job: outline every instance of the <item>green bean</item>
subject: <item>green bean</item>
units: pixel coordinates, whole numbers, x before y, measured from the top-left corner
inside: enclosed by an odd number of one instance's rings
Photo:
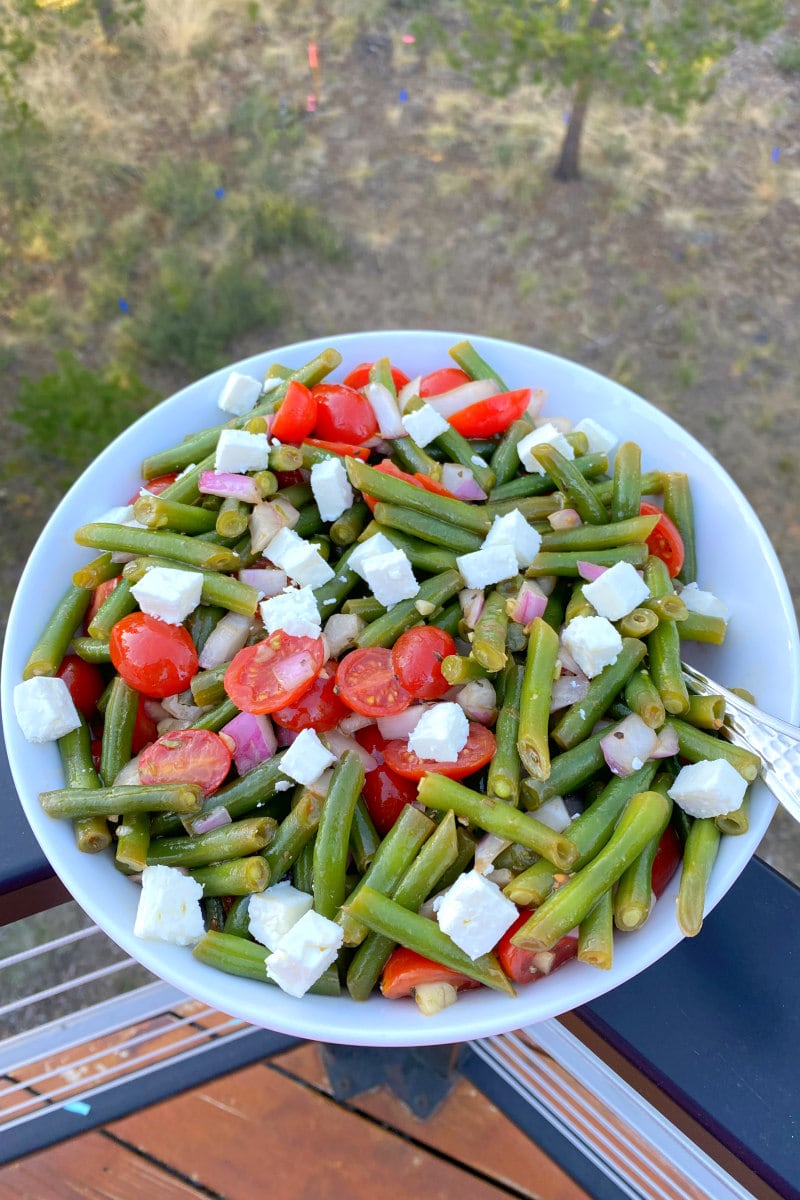
[[[715,819],[717,826],[721,833],[733,836],[738,836],[748,832],[750,825],[750,797],[748,792],[744,797],[740,806],[736,809],[726,814],[718,815]]]
[[[570,506],[578,512],[584,522],[601,525],[607,522],[607,513],[604,505],[598,500],[596,495],[579,470],[575,468],[574,464],[551,445],[544,443],[532,447],[533,456],[564,494]]]
[[[488,953],[474,960],[456,946],[448,936],[441,931],[436,923],[408,910],[393,900],[368,887],[363,887],[345,907],[346,912],[376,932],[495,990],[514,995],[514,990],[493,954]]]
[[[531,778],[523,779],[520,786],[520,799],[525,808],[533,810],[553,796],[567,794],[577,790],[593,776],[605,763],[600,741],[606,730],[601,730],[591,735],[573,748],[558,755],[551,762],[550,773],[546,779]]]
[[[572,748],[585,738],[600,718],[604,715],[615,696],[622,690],[633,671],[639,666],[647,651],[645,643],[635,638],[623,638],[621,648],[615,661],[606,667],[590,681],[588,689],[583,699],[572,704],[565,712],[551,732],[551,736],[564,749]]]
[[[460,554],[472,552],[479,549],[483,542],[483,537],[467,529],[462,529],[430,514],[407,508],[400,505],[378,502],[375,507],[375,519],[382,526],[387,527],[432,543],[438,547],[446,547]]]
[[[427,624],[443,629],[455,638],[458,633],[462,615],[460,604],[457,600],[437,609],[427,618]]]
[[[547,599],[547,603],[543,615],[545,622],[558,632],[564,622],[565,610],[565,580],[560,580]]]
[[[490,502],[494,503],[516,499],[541,497],[543,501],[549,492],[554,504],[553,511],[566,507],[566,497],[562,491],[557,491],[558,483],[546,470],[544,474],[536,472],[518,477],[496,487],[490,493]],[[605,474],[609,465],[607,453],[593,453],[579,456],[571,461],[571,468],[586,480]]]
[[[205,814],[221,806],[225,807],[233,821],[248,814],[272,799],[276,793],[278,784],[287,782],[280,769],[284,752],[280,752],[263,761],[245,775],[232,780],[202,802],[201,813]],[[175,832],[181,824],[174,814],[168,811],[151,820],[151,834],[156,837]]]
[[[192,868],[253,854],[264,849],[273,838],[278,824],[271,817],[253,817],[230,823],[204,833],[187,836],[165,837],[151,840],[147,855],[147,865],[165,865]]]
[[[458,848],[454,815],[449,811],[424,844],[392,892],[392,899],[401,906],[415,912],[437,886],[443,875],[457,858]],[[360,945],[348,968],[346,980],[349,993],[354,1000],[366,1000],[371,993],[396,943],[391,938],[371,931]]]
[[[303,847],[296,859],[293,870],[293,885],[299,890],[313,896],[313,869],[315,833]]]
[[[677,733],[679,752],[680,756],[690,763],[694,763],[705,760],[727,760],[749,783],[756,779],[761,769],[761,758],[752,752],[706,732],[672,715],[666,720],[665,729],[670,727]]]
[[[224,676],[231,662],[225,662],[214,667],[199,671],[191,678],[190,685],[194,704],[200,707],[222,703],[226,698],[223,682]]]
[[[611,502],[610,509],[612,521],[616,522],[638,516],[641,502],[641,450],[637,443],[626,441],[619,445],[615,455]]]
[[[438,883],[438,888],[443,891],[453,884],[456,879],[468,869],[474,860],[477,843],[477,837],[461,825],[457,825],[456,830],[457,854],[455,860],[442,876]]]
[[[368,624],[357,637],[357,646],[392,646],[403,631],[420,621],[419,603],[431,603],[437,608],[455,595],[462,587],[461,575],[456,571],[445,571],[424,581],[420,586],[417,596],[409,600],[401,601],[380,617]]]
[[[513,479],[518,471],[520,463],[517,448],[519,442],[533,430],[533,422],[525,416],[512,422],[503,435],[496,447],[490,461],[490,466],[495,475],[495,490]]]
[[[251,892],[232,899],[222,930],[227,935],[234,936],[245,939],[250,939],[249,926],[249,903]]]
[[[521,844],[535,851],[561,870],[568,870],[578,857],[578,850],[570,838],[556,832],[534,818],[493,797],[475,792],[456,781],[441,775],[430,773],[423,776],[418,786],[418,797],[421,803],[442,812],[453,811],[457,817],[464,818],[475,826],[504,839]]]
[[[202,795],[199,787],[189,784],[172,785],[151,785],[131,786],[125,785],[53,789],[39,794],[44,813],[55,818],[79,819],[83,817],[98,816],[112,817],[122,812],[139,812],[172,811],[187,814],[198,814],[202,803]]]
[[[392,458],[401,468],[410,473],[421,473],[435,480],[441,480],[442,466],[437,462],[409,436],[397,438],[392,441]]]
[[[202,651],[209,636],[225,613],[225,607],[207,604],[202,602],[193,610],[188,619],[187,626],[198,654]]]
[[[663,503],[665,512],[676,526],[683,542],[684,554],[683,563],[677,577],[683,583],[694,582],[697,577],[695,530],[694,522],[693,501],[688,476],[681,472],[669,472],[664,475]]]
[[[446,461],[458,463],[469,468],[477,484],[488,495],[496,482],[494,473],[482,455],[480,444],[466,439],[451,426],[449,429],[437,437],[432,446],[427,447],[428,452],[433,454],[434,449],[442,451]],[[412,411],[425,402],[412,400],[406,407],[406,411]]]
[[[341,546],[348,546],[355,542],[363,531],[371,518],[370,510],[364,501],[358,500],[330,525],[330,537],[335,544]]]
[[[345,601],[342,607],[342,613],[349,615],[357,615],[365,622],[369,623],[384,615],[387,610],[378,600],[371,596],[350,598]]]
[[[493,674],[502,669],[507,660],[506,647],[506,638],[508,623],[508,616],[505,597],[497,590],[491,590],[487,596],[475,627],[471,653],[480,665]]]
[[[318,829],[324,798],[304,787],[297,801],[279,824],[272,839],[264,852],[264,857],[270,868],[270,877],[275,881],[280,880],[292,867],[304,847],[314,836]]]
[[[613,523],[589,524],[563,530],[555,530],[542,536],[542,550],[549,551],[599,550],[637,543],[646,542],[659,520],[658,515],[652,516],[638,516]]]
[[[228,860],[207,866],[191,869],[189,873],[193,879],[203,887],[203,896],[234,896],[263,891],[269,884],[269,869],[262,855],[257,854],[249,857]]]
[[[167,529],[184,534],[197,534],[211,531],[215,528],[216,514],[208,509],[165,499],[161,496],[143,492],[134,503],[133,510],[134,519],[151,529]]]
[[[517,748],[517,743],[520,715],[520,704],[524,673],[524,668],[512,660],[506,665],[504,676],[503,699],[495,725],[496,750],[488,769],[487,782],[487,794],[516,805],[519,799],[519,783],[521,771],[521,762]]]
[[[659,692],[668,713],[679,714],[686,712],[689,706],[689,696],[682,673],[680,657],[680,641],[678,629],[673,621],[661,622],[650,635],[648,643],[650,675]],[[661,559],[650,555],[645,565],[644,577],[653,598],[667,596],[674,591],[666,565]]]
[[[475,658],[456,654],[445,656],[441,662],[441,670],[445,680],[452,686],[463,684],[473,680],[486,678],[487,670]]]
[[[151,530],[113,524],[93,523],[82,526],[74,535],[77,542],[83,545],[135,554],[156,555],[194,566],[225,570],[237,570],[241,564],[238,556],[227,548],[186,535],[162,530]]]
[[[107,787],[111,787],[119,773],[132,757],[132,737],[140,697],[138,693],[123,680],[121,676],[116,676],[112,683],[105,711],[100,763],[100,775]]]
[[[335,566],[335,577],[314,590],[314,596],[321,615],[324,620],[338,609],[350,593],[361,582],[358,574],[349,567],[349,559],[357,545],[352,545],[346,549]]]
[[[648,598],[642,601],[642,607],[652,610],[660,620],[684,621],[688,615],[688,610],[684,601],[677,594],[671,593],[664,595]]]
[[[330,919],[335,917],[345,899],[345,878],[350,832],[355,804],[363,786],[364,770],[361,760],[353,751],[346,751],[335,767],[323,806],[320,822],[314,845],[313,870],[313,893],[315,910]]]
[[[669,803],[658,791],[636,792],[628,803],[612,835],[596,856],[539,906],[531,917],[512,937],[512,944],[533,951],[550,949],[559,939],[584,920],[593,906],[613,885],[650,840],[666,827],[669,816]]]
[[[381,842],[370,866],[348,896],[347,903],[351,904],[363,887],[369,887],[381,893],[390,892],[395,889],[415,858],[423,844],[436,828],[430,818],[412,805],[406,805],[390,830]],[[369,931],[366,925],[348,913],[340,912],[335,919],[344,929],[344,945],[354,947],[360,945],[367,936]]]
[[[645,543],[634,543],[610,549],[572,551],[540,551],[525,573],[527,577],[536,577],[555,575],[576,577],[580,575],[579,563],[583,562],[603,566],[612,566],[618,562],[628,562],[637,567],[643,567],[647,560],[648,550]]]
[[[108,641],[87,637],[77,637],[72,639],[71,648],[74,653],[85,661],[97,664],[107,663],[111,661],[110,645]]]
[[[578,960],[601,969],[610,970],[613,964],[613,906],[611,889],[601,894],[584,919],[580,922],[577,954]]]
[[[486,512],[493,518],[505,515],[510,512],[517,511],[540,532],[545,532],[553,527],[548,522],[549,515],[563,509],[563,495],[559,492],[554,492],[547,495],[534,495],[490,500],[484,505]]]
[[[497,386],[499,392],[506,392],[508,389],[502,378],[479,354],[469,340],[463,340],[450,348],[449,353],[460,368],[473,379],[485,379],[492,380]]]
[[[531,625],[520,702],[520,713],[517,746],[521,761],[529,775],[540,781],[547,780],[551,772],[548,728],[552,687],[559,644],[558,634],[541,618],[535,618]]]
[[[225,907],[220,897],[209,897],[203,899],[201,905],[204,917],[204,923],[206,931],[222,932],[225,924]]]
[[[576,582],[572,589],[564,614],[564,623],[568,625],[571,621],[580,616],[595,615],[595,610],[593,605],[585,598],[584,591],[584,582]]]
[[[39,676],[52,676],[57,673],[75,630],[85,615],[92,597],[92,592],[88,589],[71,584],[61,597],[48,620],[44,630],[34,646],[23,669],[22,676],[24,680]]]
[[[108,641],[114,626],[121,618],[134,611],[138,605],[135,598],[131,593],[131,580],[124,578],[120,578],[118,583],[109,593],[102,602],[89,623],[87,630],[88,635],[92,638],[101,641]]]
[[[227,932],[208,931],[200,942],[192,948],[192,954],[198,961],[226,973],[266,983],[272,985],[272,981],[266,976],[266,963],[271,953],[266,947],[239,936],[234,936]],[[339,978],[335,963],[308,989],[310,993],[327,996],[337,996],[340,992]]]
[[[699,695],[689,694],[689,708],[683,718],[690,724],[702,729],[710,731],[718,731],[722,726],[725,714],[725,701],[723,697],[718,695]]]
[[[314,534],[321,530],[324,524],[318,508],[316,504],[309,504],[300,510],[299,517],[294,527],[294,531],[300,537],[308,539]]]
[[[641,927],[649,916],[653,899],[652,880],[653,865],[663,832],[654,836],[638,856],[623,873],[618,882],[614,893],[613,906],[614,923],[621,931],[632,931]],[[672,802],[666,793],[671,780],[666,775],[660,775],[652,787],[667,798],[671,816]]]
[[[372,864],[381,843],[381,839],[377,832],[362,795],[356,801],[350,832],[350,849],[354,863],[359,875],[364,876]]]
[[[354,487],[382,502],[423,512],[456,527],[484,535],[489,531],[491,520],[481,507],[463,501],[432,493],[388,474],[377,470],[355,459],[346,458],[346,467],[350,481]]]
[[[264,469],[253,473],[252,478],[259,492],[262,499],[275,496],[278,491],[278,479],[274,472],[268,469]]]
[[[647,496],[661,494],[664,488],[664,474],[660,471],[643,472],[641,483],[641,494]],[[593,484],[593,490],[598,500],[607,508],[611,505],[613,497],[613,479],[607,479]]]
[[[98,790],[101,785],[93,761],[91,750],[91,733],[85,720],[82,716],[79,728],[69,732],[58,739],[58,747],[61,758],[66,788],[83,788],[87,790]],[[86,853],[97,853],[107,848],[111,843],[112,838],[107,819],[102,815],[87,817],[74,821],[76,844],[80,851]]]
[[[626,705],[634,712],[651,728],[657,730],[663,725],[666,715],[665,709],[659,693],[646,669],[642,668],[634,671],[626,683],[623,694]]]
[[[72,580],[73,585],[79,588],[92,590],[101,584],[119,575],[120,571],[120,565],[114,562],[112,554],[108,552],[104,552],[89,563],[82,566],[73,573]]]
[[[192,504],[200,498],[199,485],[200,476],[206,471],[215,469],[215,453],[213,448],[206,453],[195,457],[188,449],[192,440],[186,439],[177,450],[182,451],[181,458],[185,460],[188,452],[188,460],[182,463],[179,476],[159,494],[166,500]],[[154,477],[145,473],[145,468],[151,461],[146,458],[142,469],[145,479]],[[155,470],[154,475],[168,473],[177,468],[177,463],[175,468],[167,468],[163,471]],[[220,426],[216,432],[218,437]],[[199,442],[197,448],[202,448]]]
[[[692,823],[684,846],[683,863],[677,899],[677,917],[679,926],[683,934],[688,937],[696,936],[701,930],[704,912],[707,884],[717,856],[721,834],[713,818],[695,818]]]
[[[727,631],[727,622],[722,618],[689,611],[685,619],[679,622],[677,626],[677,632],[681,640],[694,641],[716,645],[723,645]]]
[[[244,502],[233,497],[225,497],[216,514],[214,527],[221,538],[238,538],[247,530],[252,507]]]

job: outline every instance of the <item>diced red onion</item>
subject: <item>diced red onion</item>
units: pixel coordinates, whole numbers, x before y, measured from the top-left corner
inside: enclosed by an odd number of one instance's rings
[[[584,699],[588,691],[590,681],[583,675],[561,674],[553,683],[551,693],[550,713],[557,711]]]
[[[516,596],[507,605],[508,614],[511,620],[524,626],[528,625],[535,619],[543,615],[547,605],[547,597],[542,590],[534,580],[524,580]]]
[[[245,775],[260,763],[272,757],[277,749],[277,737],[271,722],[265,715],[240,712],[222,728],[221,733],[231,738],[234,743],[233,758],[239,775]]]
[[[126,763],[122,768],[114,780],[114,785],[138,786],[142,783],[139,773],[139,754]]]
[[[482,589],[464,588],[459,593],[459,598],[465,625],[470,629],[474,629],[482,612],[485,597]]]
[[[492,380],[473,380],[436,396],[428,398],[427,402],[442,416],[447,419],[466,408],[498,394],[498,388],[496,382]]]
[[[406,432],[402,424],[398,402],[386,386],[378,382],[370,382],[365,385],[363,391],[373,410],[378,424],[381,437],[391,439],[405,436]]]
[[[612,773],[619,776],[628,776],[641,767],[652,755],[657,743],[657,734],[637,714],[631,713],[615,726],[601,739],[600,743],[605,761]]]
[[[251,546],[253,553],[258,554],[264,550],[281,529],[285,527],[288,523],[277,509],[270,503],[260,503],[253,507],[249,520],[249,526],[251,538]]]
[[[561,664],[562,673],[578,676],[584,676],[585,674],[570,653],[564,646],[563,641],[559,644],[558,655],[558,660]]]
[[[352,737],[346,734],[337,728],[323,733],[320,738],[330,751],[339,760],[346,752],[350,751],[358,756],[362,763],[365,773],[374,770],[378,765],[376,759]]]
[[[474,863],[474,869],[480,874],[485,875],[490,871],[495,859],[512,844],[512,842],[490,833],[485,833],[479,840],[475,848]]]
[[[291,691],[303,683],[310,683],[315,677],[316,672],[314,662],[311,655],[305,651],[299,651],[276,662],[273,668],[273,673],[277,682],[281,687]]]
[[[296,740],[298,733],[282,726],[277,726],[275,731],[277,746],[281,748],[287,748]]]
[[[579,576],[583,579],[589,582],[593,582],[603,574],[608,568],[604,566],[596,564],[583,560],[578,560],[576,564]]]
[[[321,798],[326,798],[333,772],[332,768],[326,770],[314,781],[307,786],[309,792]]]
[[[526,415],[529,419],[534,420],[538,417],[543,407],[547,397],[547,392],[543,389],[531,389],[531,396],[526,411]]]
[[[351,736],[360,730],[369,727],[375,723],[373,718],[354,712],[341,720],[338,727],[346,734]]]
[[[563,530],[578,527],[582,525],[582,521],[577,511],[572,508],[564,508],[548,515],[548,521],[552,529],[557,530]]]
[[[679,748],[677,731],[671,726],[666,725],[657,733],[656,747],[650,756],[655,759],[670,757],[678,753]]]
[[[496,693],[493,684],[487,679],[469,681],[460,690],[456,701],[469,719],[487,726],[492,725],[497,717]]]
[[[169,715],[160,701],[152,698],[145,698],[143,701],[143,707],[144,711],[149,718],[156,723],[164,719]]]
[[[209,669],[231,660],[238,651],[245,645],[252,626],[252,618],[243,614],[228,612],[220,620],[209,635],[199,655],[199,663],[202,669]]]
[[[222,804],[209,811],[183,822],[188,834],[200,834],[209,832],[215,829],[221,828],[231,823],[232,819],[228,809]]]
[[[391,716],[379,717],[376,722],[381,736],[387,740],[394,740],[405,739],[412,733],[423,714],[430,706],[425,704],[415,704],[410,706],[402,712]]]
[[[405,410],[406,406],[410,400],[419,396],[419,392],[422,376],[419,375],[412,379],[402,388],[398,394],[398,404],[402,414]]]
[[[253,478],[248,475],[229,472],[203,471],[200,476],[198,482],[198,489],[201,494],[206,494],[237,499],[249,504],[257,504],[261,502],[262,496]]]
[[[288,586],[288,577],[285,571],[278,568],[261,567],[243,568],[238,573],[239,581],[256,589],[260,594],[262,598],[268,598],[279,594]]]
[[[199,706],[181,699],[183,692],[175,695],[163,698],[161,705],[166,714],[181,720],[188,720],[193,723],[208,711],[210,706],[206,707]],[[191,696],[191,692],[186,694]]]
[[[487,499],[487,494],[476,482],[471,468],[460,464],[452,463],[445,463],[442,468],[441,483],[446,488],[456,497],[465,501],[483,501]]]

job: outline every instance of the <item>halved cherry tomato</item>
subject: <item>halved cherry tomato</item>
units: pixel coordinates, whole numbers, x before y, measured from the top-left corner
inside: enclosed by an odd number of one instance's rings
[[[381,983],[381,993],[385,998],[396,999],[410,996],[415,988],[426,983],[449,983],[457,989],[466,988],[473,988],[481,986],[478,982],[452,969],[435,962],[405,947],[397,947],[392,953],[384,968]]]
[[[228,696],[241,711],[258,714],[271,713],[296,701],[309,687],[319,675],[325,660],[325,647],[322,639],[291,635],[280,629],[262,641],[242,649],[235,655],[224,676],[224,687]]]
[[[121,581],[122,576],[116,576],[115,578],[107,580],[101,583],[94,588],[91,602],[85,617],[85,626],[88,627],[99,609],[111,593]]]
[[[128,500],[127,504],[134,504],[139,497],[142,488],[154,495],[159,495],[177,479],[177,472],[172,472],[155,477],[142,483],[139,490]]]
[[[336,682],[341,699],[354,711],[366,716],[375,717],[392,715],[402,712],[410,705],[411,697],[399,681],[393,669],[391,650],[383,647],[366,647],[353,650],[340,661],[337,671]]]
[[[357,366],[346,376],[344,383],[355,390],[365,386],[369,381],[370,370],[374,364],[366,362]],[[391,366],[391,372],[395,387],[399,392],[409,381],[409,377],[397,367]]]
[[[279,488],[284,488],[308,482],[309,472],[301,468],[293,471],[276,471],[275,473]]]
[[[318,384],[311,391],[318,404],[318,410],[315,431],[319,438],[326,440],[362,443],[378,433],[378,422],[371,404],[362,393],[344,384]]]
[[[396,773],[408,779],[419,780],[427,773],[441,774],[453,779],[460,779],[472,774],[488,763],[494,755],[496,747],[495,737],[492,732],[476,722],[470,722],[468,741],[454,762],[441,762],[421,758],[408,748],[407,741],[398,739],[387,742],[384,752],[385,761]]]
[[[682,848],[680,840],[673,826],[669,825],[662,835],[654,858],[651,875],[651,887],[657,898],[661,895],[675,874],[681,862],[682,856]]]
[[[406,805],[417,800],[417,788],[415,783],[396,774],[383,760],[383,749],[386,741],[374,725],[356,732],[356,739],[370,754],[375,756],[378,766],[366,773],[362,793],[367,809],[379,835],[383,838],[390,831]]]
[[[646,541],[650,553],[664,561],[667,566],[670,576],[674,578],[681,570],[684,560],[684,545],[680,533],[670,518],[657,506],[647,501],[641,501],[640,508],[640,515],[653,515],[660,514],[661,518]]]
[[[412,474],[404,471],[398,467],[390,460],[386,459],[376,465],[375,470],[402,480],[431,493],[453,498],[454,494],[437,481],[420,472]],[[377,501],[373,496],[363,493],[364,500],[373,513]]]
[[[58,677],[62,678],[66,684],[76,708],[87,720],[91,719],[97,711],[97,703],[106,686],[104,678],[98,667],[81,659],[78,655],[66,654],[57,672]]]
[[[293,380],[288,384],[284,398],[275,414],[270,427],[270,435],[286,442],[300,442],[310,434],[315,427],[317,416],[317,401],[310,389],[299,381]]]
[[[160,737],[140,754],[138,766],[140,779],[143,784],[191,783],[200,786],[206,796],[216,791],[228,774],[232,759],[232,753],[217,733],[206,730],[192,729],[174,730]]]
[[[489,437],[506,430],[511,423],[519,418],[526,410],[530,401],[531,388],[524,388],[495,395],[471,405],[454,414],[448,418],[450,423],[462,436],[470,438],[480,438]]]
[[[337,695],[335,674],[327,674],[327,668],[323,668],[318,676],[297,700],[273,711],[272,718],[275,723],[297,733],[309,727],[321,732],[333,729],[343,718],[349,715],[351,711]]]
[[[533,909],[521,909],[518,917],[500,939],[496,948],[496,953],[504,973],[515,983],[527,983],[543,977],[576,956],[578,947],[578,937],[570,933],[561,938],[549,952],[540,953],[520,948],[512,944],[512,937],[532,915]],[[550,966],[549,970],[543,971],[540,966],[549,961]]]
[[[146,696],[162,698],[184,690],[198,670],[198,656],[192,638],[183,626],[170,624],[144,613],[136,612],[124,617],[114,625],[110,638],[111,661],[118,672],[129,685]]]
[[[140,695],[137,708],[132,737],[132,755],[137,755],[148,745],[156,740],[158,736],[157,724],[148,714],[145,707],[145,697]]]
[[[416,699],[435,699],[444,695],[451,687],[442,674],[441,663],[444,658],[457,652],[455,642],[449,633],[435,626],[424,625],[405,630],[396,641],[391,651],[393,667],[402,685]]]
[[[330,451],[343,457],[355,457],[365,462],[369,457],[370,453],[369,448],[344,442],[334,441],[328,441],[315,438],[305,437],[304,444]]]
[[[423,377],[420,383],[419,395],[422,399],[440,395],[470,382],[472,377],[458,367],[446,367],[435,371]]]

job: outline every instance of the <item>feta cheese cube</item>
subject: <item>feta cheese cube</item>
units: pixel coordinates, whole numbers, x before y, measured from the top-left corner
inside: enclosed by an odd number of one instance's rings
[[[439,927],[461,949],[473,960],[492,950],[502,936],[518,917],[516,906],[504,895],[498,886],[473,869],[459,876],[443,897],[437,913]]]
[[[261,602],[259,606],[265,629],[271,634],[280,629],[293,636],[319,637],[321,633],[321,619],[317,603],[312,589],[307,586],[301,588],[287,587],[279,594]]]
[[[424,404],[417,410],[405,413],[402,418],[402,424],[407,433],[420,447],[424,447],[450,429],[449,422],[429,404]]]
[[[306,913],[283,935],[266,963],[266,975],[280,986],[282,990],[295,997],[301,998],[334,961],[343,942],[344,932],[340,925],[311,910]]]
[[[314,730],[309,727],[300,732],[284,754],[280,766],[281,772],[296,782],[308,786],[314,783],[326,769],[336,761],[336,757],[325,747]]]
[[[16,716],[23,734],[29,742],[42,743],[55,740],[80,726],[80,718],[65,681],[57,676],[36,676],[15,685],[13,699]]]
[[[595,580],[584,585],[583,594],[592,605],[599,616],[604,617],[611,621],[619,620],[630,612],[649,596],[649,588],[631,563],[618,562],[606,570]]]
[[[519,510],[515,509],[511,512],[496,517],[483,543],[483,548],[499,545],[511,545],[516,555],[517,563],[520,568],[526,568],[531,564],[539,551],[541,543],[541,536],[528,522]]]
[[[215,452],[215,471],[220,472],[243,473],[267,469],[269,452],[267,435],[263,433],[251,433],[245,430],[231,429],[223,429],[220,434]]]
[[[250,411],[260,398],[262,391],[262,385],[261,381],[245,374],[233,371],[228,377],[218,398],[218,407],[224,411],[236,415],[242,415]]]
[[[322,519],[326,521],[334,521],[353,504],[354,494],[343,463],[337,458],[330,458],[313,465],[311,470],[310,485]]]
[[[393,546],[391,550],[384,554],[370,556],[366,561],[363,568],[367,583],[379,603],[388,608],[404,599],[410,599],[417,594],[419,587],[414,575],[411,563],[404,551]]]
[[[545,470],[534,457],[532,452],[534,447],[543,444],[549,444],[566,458],[572,460],[575,456],[572,447],[564,435],[552,423],[548,422],[536,428],[519,442],[517,448],[518,457],[526,470],[531,473],[546,474]]]
[[[727,622],[729,618],[729,611],[724,603],[717,598],[712,592],[699,588],[695,581],[684,586],[680,592],[680,596],[684,601],[688,609],[699,614],[719,618]]]
[[[587,676],[591,678],[597,675],[607,666],[615,662],[622,648],[622,639],[618,631],[606,618],[598,616],[579,616],[570,621],[562,633],[562,641],[564,646]]]
[[[200,572],[164,567],[153,567],[130,589],[142,612],[174,625],[180,625],[200,602],[204,577]]]
[[[317,588],[334,577],[334,571],[314,547],[298,535],[294,530],[284,527],[272,539],[266,547],[264,552],[271,562],[286,572],[290,579],[303,587]]]
[[[348,560],[348,567],[366,581],[365,567],[367,562],[370,558],[388,553],[395,549],[394,545],[383,533],[377,533],[370,537],[362,543],[358,544],[351,554]]]
[[[617,443],[617,436],[590,417],[584,417],[573,426],[573,432],[582,432],[588,437],[588,453],[609,453]]]
[[[514,547],[506,542],[487,547],[485,544],[477,551],[458,556],[455,561],[467,588],[482,589],[491,584],[516,576],[518,572],[517,556]]]
[[[193,945],[200,941],[205,933],[204,918],[200,903],[203,892],[203,886],[177,868],[164,865],[146,866],[142,874],[142,887],[134,927],[134,934],[140,938],[160,940],[183,946]]]
[[[313,906],[312,896],[297,889],[287,880],[270,887],[263,892],[251,896],[248,905],[248,929],[254,939],[274,951],[280,940]]]
[[[741,806],[748,783],[727,760],[721,758],[716,760],[703,760],[682,767],[668,793],[675,803],[691,816],[701,818],[720,816],[736,810]]]
[[[469,734],[469,722],[462,708],[454,702],[443,702],[432,706],[423,713],[408,738],[408,748],[421,758],[441,762],[456,762],[459,752],[465,747]]]

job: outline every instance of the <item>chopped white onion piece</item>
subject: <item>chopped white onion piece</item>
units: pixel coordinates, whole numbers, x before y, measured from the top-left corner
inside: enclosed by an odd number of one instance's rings
[[[474,629],[481,615],[485,599],[483,589],[464,588],[460,591],[458,596],[461,607],[465,625],[470,629]]]
[[[563,530],[577,527],[582,525],[582,521],[577,511],[572,508],[564,508],[548,515],[548,521],[552,529],[557,530]]]
[[[223,616],[209,635],[199,655],[199,664],[202,669],[208,669],[229,661],[244,647],[252,627],[252,618],[243,614],[229,612]]]
[[[496,382],[492,380],[472,380],[440,395],[429,397],[427,401],[440,415],[447,419],[466,408],[498,394],[498,388]]]
[[[269,598],[279,594],[288,586],[288,577],[285,571],[278,568],[244,568],[238,572],[239,581],[256,589],[260,594],[260,598]]]
[[[652,756],[657,744],[657,734],[637,714],[631,713],[604,735],[600,742],[605,761],[612,773],[619,776],[628,776],[637,770]]]
[[[348,750],[359,756],[366,774],[378,766],[376,759],[352,737],[346,734],[339,729],[333,729],[320,734],[320,739],[330,752],[340,759]]]
[[[483,501],[487,499],[487,494],[478,484],[470,467],[455,463],[444,463],[442,469],[441,483],[444,487],[459,499],[466,501]]]
[[[489,679],[480,679],[470,681],[460,688],[456,701],[469,719],[487,726],[492,725],[497,717],[497,705],[495,688]]]
[[[386,740],[406,739],[412,733],[423,714],[431,706],[427,704],[413,704],[399,714],[378,718],[376,723],[381,736]]]
[[[240,776],[246,774],[262,762],[273,756],[277,748],[277,737],[271,722],[265,715],[240,712],[221,729],[221,736],[226,735],[232,739],[234,744],[233,754],[235,765]]]
[[[560,710],[584,699],[589,689],[589,680],[584,674],[572,675],[564,673],[553,683],[551,692],[550,713]]]
[[[372,408],[378,424],[381,437],[392,439],[406,436],[406,432],[401,420],[400,408],[396,399],[385,385],[377,382],[369,382],[363,389],[364,393]]]
[[[418,375],[412,379],[402,388],[398,394],[398,405],[401,412],[404,412],[407,405],[412,399],[419,397],[419,392],[422,376]]]

